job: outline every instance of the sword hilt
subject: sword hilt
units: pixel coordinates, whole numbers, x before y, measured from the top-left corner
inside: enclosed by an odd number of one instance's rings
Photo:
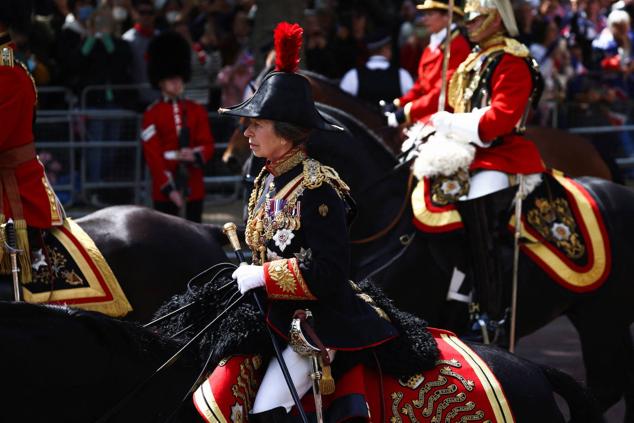
[[[232,222],[226,222],[223,227],[223,233],[227,236],[239,262],[244,264],[245,260],[243,252],[242,253],[240,242],[237,233],[237,226]]]
[[[10,252],[17,252],[17,238],[15,229],[15,225],[12,219],[9,219],[5,226],[5,230],[6,242],[8,248]]]

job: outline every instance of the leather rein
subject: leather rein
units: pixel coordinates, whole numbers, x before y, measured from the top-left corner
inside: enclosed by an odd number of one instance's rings
[[[395,227],[402,217],[407,207],[408,202],[412,191],[413,183],[414,178],[413,171],[410,170],[407,184],[407,188],[406,192],[404,196],[403,202],[397,214],[391,222],[385,227],[374,234],[365,238],[350,241],[351,244],[364,244],[372,242],[381,238],[389,232]],[[389,172],[392,173],[393,170],[398,169],[399,165]]]

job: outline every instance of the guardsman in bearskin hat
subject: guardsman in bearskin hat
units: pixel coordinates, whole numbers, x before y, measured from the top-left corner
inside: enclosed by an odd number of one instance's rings
[[[405,336],[397,336],[397,320],[374,305],[373,300],[348,280],[349,258],[348,225],[355,209],[348,188],[335,171],[306,155],[306,141],[312,130],[337,131],[342,129],[328,122],[316,109],[310,86],[306,78],[297,73],[303,30],[298,25],[283,22],[275,29],[276,70],[266,76],[253,96],[239,105],[218,110],[223,114],[249,118],[249,123],[244,133],[255,156],[265,158],[267,163],[256,179],[248,204],[248,217],[245,233],[246,242],[253,254],[252,264],[241,265],[233,274],[241,294],[261,286],[266,290],[266,322],[277,336],[290,344],[281,352],[300,398],[311,388],[311,360],[295,352],[296,344],[288,336],[295,310],[309,309],[314,319],[314,330],[332,360],[337,352],[345,358],[347,353],[397,344]],[[251,407],[250,422],[276,422],[291,421],[287,414],[294,404],[278,362],[271,358]],[[220,398],[231,398],[233,380],[226,380],[213,392],[203,391],[204,401],[196,402],[200,409],[219,411]],[[415,358],[416,366],[428,367],[436,359]],[[224,369],[219,365],[210,378]],[[261,345],[263,353],[271,348]]]
[[[413,87],[401,97],[393,100],[393,111],[387,114],[388,118],[388,124],[395,127],[404,123],[427,122],[430,116],[439,110],[439,100],[442,84],[449,80],[460,64],[464,61],[471,51],[471,46],[456,24],[452,22],[451,29],[450,54],[445,82],[442,80],[442,71],[445,42],[449,20],[449,9],[448,0],[427,0],[416,6],[423,14],[423,22],[430,35],[429,43],[424,50],[419,62],[418,77]],[[456,0],[453,9],[453,21],[459,20],[463,17],[462,0]]]
[[[36,156],[33,129],[34,116],[37,99],[37,92],[34,82],[25,65],[16,60],[14,54],[14,46],[10,34],[12,29],[24,30],[31,21],[31,2],[26,0],[3,0],[0,4],[0,112],[2,117],[0,136],[0,223],[5,224],[9,219],[13,220],[17,237],[17,248],[23,252],[19,254],[22,282],[31,280],[31,266],[29,254],[27,228],[46,229],[63,224],[64,211],[47,179],[43,165]],[[0,260],[0,273],[7,274],[12,270],[8,254],[4,254],[4,232],[2,230]],[[4,290],[8,284],[0,283],[0,291]]]
[[[467,59],[458,67],[449,84],[448,101],[455,113],[438,112],[430,118],[438,134],[475,146],[475,157],[470,166],[470,186],[466,201],[456,202],[469,238],[475,288],[481,305],[491,314],[500,319],[502,310],[501,265],[497,252],[494,222],[497,216],[493,207],[490,194],[516,184],[518,174],[533,175],[522,179],[533,182],[545,168],[536,146],[522,135],[525,129],[525,123],[531,106],[538,101],[542,85],[538,66],[525,46],[513,38],[519,34],[509,0],[468,0],[465,6],[465,24],[469,38],[476,46]]]
[[[210,128],[206,109],[195,102],[182,98],[185,83],[189,81],[191,72],[190,48],[186,40],[178,32],[166,31],[153,39],[148,48],[148,77],[153,86],[161,90],[162,99],[150,105],[144,114],[141,137],[145,156],[152,178],[152,196],[155,209],[168,214],[177,215],[184,211],[184,217],[195,222],[201,222],[205,191],[203,179],[204,167],[214,152],[214,144]]]

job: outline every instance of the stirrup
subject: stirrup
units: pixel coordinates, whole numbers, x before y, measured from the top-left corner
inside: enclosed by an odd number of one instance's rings
[[[507,332],[506,326],[508,322],[508,318],[510,311],[508,307],[504,313],[503,317],[499,320],[490,319],[486,313],[475,313],[471,315],[470,334],[466,336],[470,340],[480,342],[484,344],[489,344],[498,345],[500,341],[505,339]]]

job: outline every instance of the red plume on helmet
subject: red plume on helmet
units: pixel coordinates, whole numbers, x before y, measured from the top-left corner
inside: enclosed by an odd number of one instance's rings
[[[299,69],[300,53],[302,43],[303,31],[302,27],[297,24],[291,24],[287,22],[281,22],[276,27],[274,31],[274,42],[276,57],[276,71],[289,72],[295,72]]]

